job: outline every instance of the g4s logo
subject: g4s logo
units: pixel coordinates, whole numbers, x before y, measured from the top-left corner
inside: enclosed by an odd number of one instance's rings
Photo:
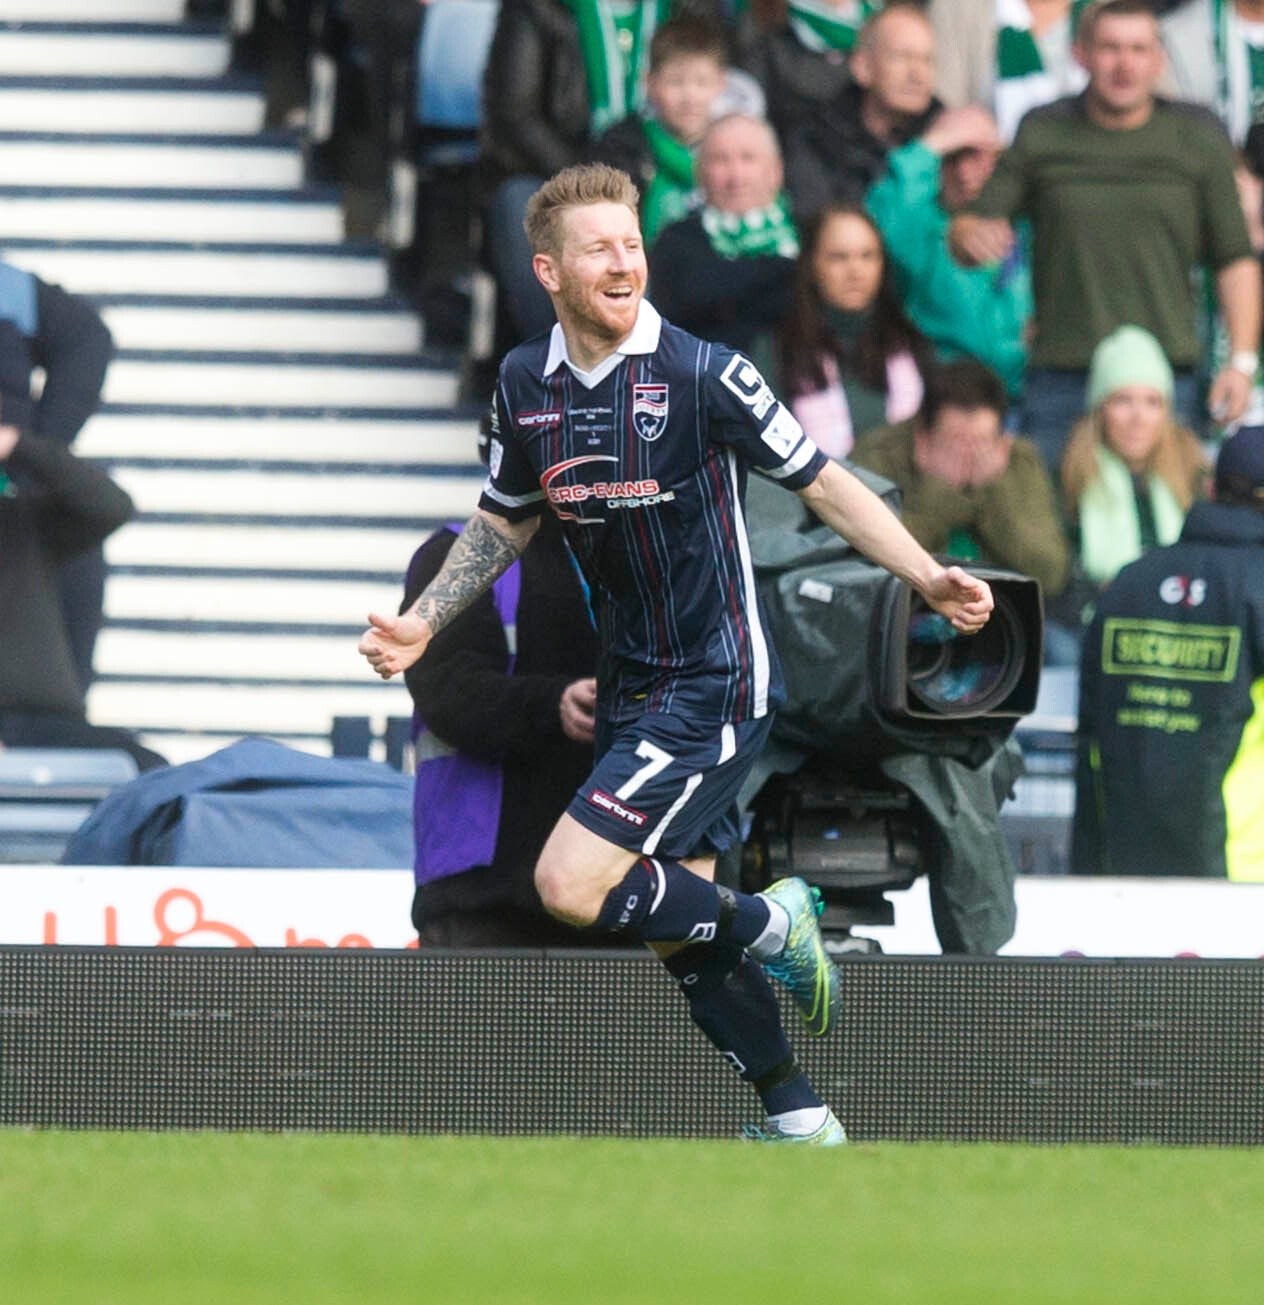
[[[1166,604],[1190,607],[1198,607],[1206,600],[1207,582],[1202,578],[1192,578],[1176,575],[1170,575],[1163,580],[1159,587],[1159,596]]]

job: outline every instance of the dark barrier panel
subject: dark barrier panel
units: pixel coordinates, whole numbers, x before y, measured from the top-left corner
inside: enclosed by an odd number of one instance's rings
[[[755,1098],[691,1026],[673,984],[648,957],[523,953],[443,954],[373,951],[0,948],[0,1124],[34,1126],[730,1136],[759,1116]],[[821,1043],[795,1035],[801,1057],[855,1138],[1260,1145],[1264,1138],[1264,966],[1254,962],[973,960],[859,957],[844,961],[847,1007],[841,1030]]]

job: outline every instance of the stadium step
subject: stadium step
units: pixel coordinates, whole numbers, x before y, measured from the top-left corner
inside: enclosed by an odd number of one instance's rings
[[[226,298],[299,296],[310,299],[381,299],[389,290],[388,269],[378,247],[361,244],[313,248],[287,245],[239,247],[169,247],[150,245],[52,245],[40,242],[4,241],[0,251],[5,260],[48,280],[89,296],[127,294],[206,296]]]
[[[383,723],[388,717],[411,715],[411,700],[399,680],[383,682],[362,674],[355,684],[333,686],[317,684],[227,683],[214,674],[209,679],[172,682],[159,677],[113,682],[103,679],[94,684],[88,695],[88,716],[94,723],[138,730],[213,731],[206,752],[223,745],[225,731],[266,735],[294,734],[328,738],[334,716],[366,716]]]
[[[155,469],[116,464],[112,476],[132,496],[142,513],[198,517],[215,516],[238,520],[252,518],[269,521],[299,518],[311,521],[388,522],[404,525],[421,519],[466,520],[476,504],[483,478],[405,473],[373,474],[354,468],[340,468],[335,476],[323,469],[310,472],[274,471],[262,476],[258,470]],[[203,560],[218,560],[213,552]]]
[[[0,23],[39,22],[66,24],[81,23],[126,23],[173,24],[184,20],[188,0],[0,0]]]
[[[135,77],[212,79],[228,72],[232,46],[228,35],[216,24],[108,23],[63,23],[36,21],[0,30],[0,76],[83,77]]]
[[[0,175],[7,185],[57,187],[93,190],[103,188],[294,190],[304,183],[304,163],[297,142],[287,135],[273,134],[250,137],[73,136],[0,131]]]
[[[218,626],[314,626],[363,627],[368,611],[396,611],[400,597],[400,585],[393,580],[371,581],[333,577],[240,577],[227,585],[221,577],[171,573],[163,574],[128,574],[112,576],[105,615],[113,627],[133,626],[137,623]]]
[[[319,524],[273,520],[264,528],[254,519],[234,524],[213,523],[195,518],[176,521],[134,520],[106,540],[105,555],[113,574],[208,574],[234,584],[244,576],[335,576],[401,583],[410,557],[438,521],[427,523],[427,508],[422,504],[414,521],[405,525]],[[467,503],[464,511],[451,520],[464,520],[473,506]]]
[[[252,136],[264,130],[266,99],[252,80],[229,77],[211,82],[201,79],[0,77],[0,121],[6,131],[90,135],[144,135],[159,131],[166,136]]]
[[[0,242],[10,240],[175,243],[334,245],[344,238],[344,225],[340,204],[333,194],[304,191],[180,192],[168,193],[144,190],[83,193],[64,189],[4,187],[0,187]]]
[[[419,318],[411,310],[370,303],[326,304],[276,300],[245,300],[234,303],[213,300],[187,301],[99,297],[97,303],[119,349],[251,353],[283,347],[295,353],[339,353],[417,355],[424,336]]]
[[[378,245],[346,243],[338,195],[306,183],[303,151],[295,137],[264,132],[265,99],[256,78],[230,69],[232,42],[223,23],[189,20],[184,0],[0,0],[0,257],[97,303],[116,341],[102,404],[75,441],[78,453],[100,461],[135,499],[139,514],[105,543],[110,572],[89,719],[126,728],[174,762],[192,760],[250,733],[327,754],[334,716],[370,717],[379,733],[388,718],[412,714],[406,688],[373,677],[354,649],[368,609],[396,610],[409,557],[432,528],[471,514],[485,476],[476,454],[477,419],[456,407],[457,379],[448,360],[423,353],[424,329],[416,313],[392,294],[387,261]]]
[[[212,404],[239,407],[398,409],[452,407],[457,397],[457,376],[451,371],[421,366],[419,362],[389,357],[346,360],[335,355],[310,361],[278,355],[224,360],[224,355],[118,354],[112,361],[105,382],[104,401],[111,404],[190,405]]]
[[[109,460],[176,462],[180,460],[305,464],[435,465],[460,467],[473,477],[482,473],[476,458],[476,421],[449,419],[441,412],[428,416],[385,414],[344,414],[315,417],[276,414],[148,412],[134,409],[119,411],[106,408],[91,417],[76,441],[75,449],[85,456]]]

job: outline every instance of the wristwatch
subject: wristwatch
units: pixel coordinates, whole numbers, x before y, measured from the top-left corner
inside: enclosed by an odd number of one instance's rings
[[[1235,351],[1229,358],[1228,367],[1245,375],[1250,379],[1254,379],[1259,367],[1259,354],[1252,351]]]

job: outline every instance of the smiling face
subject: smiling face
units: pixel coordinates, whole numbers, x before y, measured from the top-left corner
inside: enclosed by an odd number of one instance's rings
[[[1102,431],[1105,444],[1134,472],[1144,471],[1160,440],[1168,414],[1167,400],[1161,391],[1150,386],[1133,385],[1121,387],[1111,392],[1101,404]]]
[[[581,340],[608,354],[632,332],[649,275],[637,214],[623,204],[604,201],[567,208],[561,216],[559,250],[535,254],[533,264],[537,277],[552,299],[557,316],[573,352]]]
[[[813,250],[813,275],[820,297],[828,306],[847,312],[862,312],[874,302],[881,283],[884,267],[883,251],[877,234],[869,223],[855,214],[837,214],[825,219]]]

